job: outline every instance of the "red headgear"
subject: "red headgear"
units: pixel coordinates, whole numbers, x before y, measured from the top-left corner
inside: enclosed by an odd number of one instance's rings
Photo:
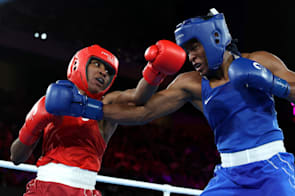
[[[119,63],[117,58],[110,52],[103,48],[97,45],[93,45],[88,47],[87,47],[80,50],[74,55],[69,64],[67,71],[67,78],[74,83],[77,87],[85,92],[86,92],[87,96],[96,99],[101,99],[101,98],[109,89],[112,85],[117,75]],[[87,72],[87,67],[91,59],[95,58],[101,61],[107,66],[114,70],[114,71],[113,75],[110,75],[111,79],[111,80],[108,86],[102,91],[98,93],[94,94],[93,94],[88,91]]]

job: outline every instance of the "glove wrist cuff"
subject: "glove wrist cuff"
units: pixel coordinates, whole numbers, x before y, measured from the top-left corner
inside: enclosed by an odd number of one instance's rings
[[[272,91],[272,95],[273,94],[279,97],[284,98],[288,97],[290,93],[290,87],[289,83],[285,80],[274,75]]]
[[[82,116],[83,117],[91,119],[100,120],[102,120],[104,115],[103,112],[103,103],[100,101],[90,98],[87,97],[86,103],[83,109]]]
[[[166,75],[158,71],[153,68],[150,62],[149,62],[145,68],[144,69],[142,73],[144,78],[150,85],[157,86],[161,84],[166,76]]]

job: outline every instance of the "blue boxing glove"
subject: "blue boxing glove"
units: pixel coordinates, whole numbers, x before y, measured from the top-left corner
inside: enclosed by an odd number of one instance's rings
[[[80,94],[77,88],[71,81],[65,80],[60,80],[55,83],[51,84],[48,88],[46,94],[45,107],[48,112],[55,115],[61,115],[79,117],[81,116],[87,118],[95,120],[103,120],[103,102],[99,101]]]
[[[229,68],[228,73],[230,80],[237,89],[247,86],[248,87],[258,89],[271,94],[275,95],[279,97],[284,98],[288,97],[290,90],[290,86],[288,82],[272,74],[268,69],[256,62],[249,59],[244,58],[240,57],[232,62]]]

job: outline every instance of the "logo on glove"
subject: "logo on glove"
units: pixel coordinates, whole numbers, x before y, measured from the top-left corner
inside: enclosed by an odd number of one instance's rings
[[[253,62],[254,69],[255,68],[259,70],[261,70],[262,69],[260,64],[256,62]]]

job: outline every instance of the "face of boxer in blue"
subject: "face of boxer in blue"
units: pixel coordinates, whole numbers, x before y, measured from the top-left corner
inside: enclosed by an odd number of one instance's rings
[[[204,76],[208,73],[209,69],[205,51],[203,45],[195,39],[193,39],[189,41],[183,46],[187,53],[188,54],[189,62],[191,62],[196,71],[197,71],[203,76]]]

